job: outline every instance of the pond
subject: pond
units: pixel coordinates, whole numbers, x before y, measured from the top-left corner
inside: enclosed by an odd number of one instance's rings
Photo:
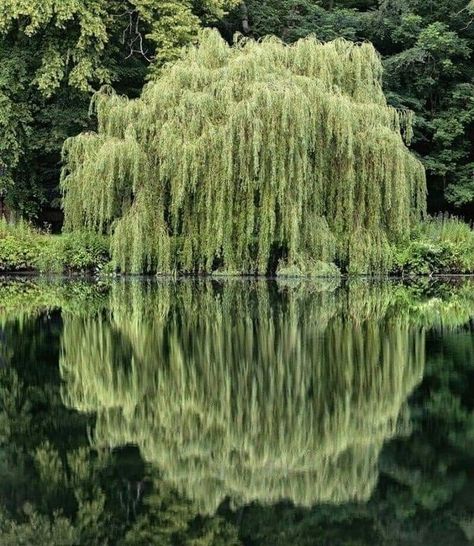
[[[6,278],[0,281],[0,544],[72,544],[227,546],[469,545],[474,538],[474,280],[468,278],[400,281],[143,279],[102,281]]]

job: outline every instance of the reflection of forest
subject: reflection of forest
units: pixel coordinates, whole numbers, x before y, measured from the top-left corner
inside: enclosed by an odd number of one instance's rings
[[[93,442],[101,446],[137,444],[146,460],[157,464],[175,487],[193,499],[205,512],[213,512],[226,495],[239,504],[254,500],[269,503],[286,497],[301,505],[367,499],[375,486],[379,453],[384,441],[406,430],[408,425],[406,399],[422,378],[424,363],[424,319],[412,319],[421,309],[409,310],[399,286],[358,284],[345,291],[291,287],[281,287],[277,295],[275,285],[263,283],[245,284],[237,282],[220,285],[203,284],[160,285],[148,288],[127,284],[113,286],[109,313],[65,318],[61,369],[65,384],[63,396],[67,404],[81,411],[98,412]]]

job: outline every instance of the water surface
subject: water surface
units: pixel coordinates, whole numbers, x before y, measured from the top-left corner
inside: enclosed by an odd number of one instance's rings
[[[289,546],[324,545],[469,545],[474,536],[473,456],[474,438],[474,281],[467,279],[401,282],[275,281],[253,280],[114,281],[104,282],[4,279],[0,283],[0,502],[2,509],[0,544],[112,544]]]

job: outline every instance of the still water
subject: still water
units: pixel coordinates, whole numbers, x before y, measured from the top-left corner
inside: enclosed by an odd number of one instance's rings
[[[23,279],[4,279],[0,281],[0,545],[30,544],[34,545],[285,546],[470,545],[474,541],[474,280],[459,279],[376,282],[228,280],[174,281],[159,280],[94,282]]]

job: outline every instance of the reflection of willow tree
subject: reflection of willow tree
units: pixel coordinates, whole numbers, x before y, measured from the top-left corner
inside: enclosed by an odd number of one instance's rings
[[[139,286],[119,285],[112,290],[110,315],[66,320],[64,329],[61,368],[65,382],[64,400],[76,409],[98,413],[94,443],[113,446],[136,442],[146,459],[157,464],[176,487],[188,493],[205,511],[213,511],[226,494],[239,503],[256,499],[269,502],[288,497],[298,504],[308,505],[319,501],[336,502],[369,498],[377,478],[377,461],[383,442],[407,427],[405,401],[422,376],[424,361],[424,330],[406,314],[394,312],[398,300],[394,287],[358,285],[345,292],[286,289],[276,299],[273,284],[250,284],[222,285],[160,285],[154,290],[141,290]]]

